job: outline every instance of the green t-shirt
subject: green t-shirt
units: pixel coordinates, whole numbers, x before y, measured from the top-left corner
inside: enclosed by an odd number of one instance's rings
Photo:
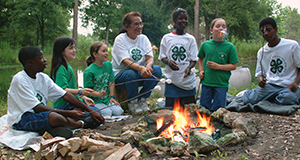
[[[216,87],[228,87],[229,81],[231,75],[231,71],[217,70],[212,69],[206,66],[206,62],[209,61],[215,62],[222,65],[229,64],[237,63],[239,62],[236,50],[233,44],[225,40],[221,42],[213,41],[215,40],[211,39],[202,43],[201,47],[199,51],[198,56],[199,58],[204,59],[203,67],[204,73],[204,77],[201,81],[202,84],[207,86]]]
[[[90,98],[92,98],[96,104],[98,103],[102,103],[108,105],[110,101],[110,97],[109,88],[107,85],[109,85],[109,83],[114,81],[114,75],[111,62],[107,61],[105,61],[101,67],[93,63],[88,67],[86,69],[84,72],[84,88],[90,88],[96,91],[100,92],[103,90],[105,90],[107,94],[103,97],[90,96]]]
[[[68,70],[62,65],[59,67],[56,73],[56,77],[54,81],[55,83],[63,89],[68,88],[73,89],[77,89],[77,85],[74,74],[73,68],[68,64],[67,63]],[[53,107],[57,107],[62,106],[67,104],[69,103],[65,101],[61,98],[60,98],[55,102],[53,103]],[[78,95],[74,95],[78,98],[79,98]],[[54,77],[53,74],[52,77]]]

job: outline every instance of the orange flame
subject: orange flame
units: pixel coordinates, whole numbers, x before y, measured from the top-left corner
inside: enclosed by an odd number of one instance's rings
[[[212,119],[209,117],[204,116],[206,115],[201,115],[197,109],[196,108],[197,116],[197,120],[196,125],[190,116],[190,112],[180,105],[180,98],[176,98],[174,104],[173,112],[174,116],[175,117],[173,122],[168,128],[161,132],[159,136],[162,136],[174,140],[173,138],[175,134],[174,131],[179,131],[182,135],[187,137],[189,136],[189,131],[195,129],[199,129],[204,132],[204,133],[209,134],[213,133],[215,130],[210,121]],[[164,117],[160,117],[157,121],[157,130],[161,128],[163,125]],[[184,139],[188,142],[188,138]]]

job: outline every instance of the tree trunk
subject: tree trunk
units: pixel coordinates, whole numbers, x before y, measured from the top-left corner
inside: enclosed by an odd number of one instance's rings
[[[105,42],[107,46],[108,44],[109,30],[110,25],[110,21],[108,21],[106,27],[106,29]]]
[[[74,3],[74,8],[73,23],[73,38],[75,42],[75,46],[77,47],[77,39],[78,35],[77,34],[78,30],[77,32],[78,28],[78,0],[74,0],[75,4]]]
[[[41,23],[41,30],[40,28],[41,32],[41,37],[42,49],[44,49],[45,43],[44,29],[45,29],[44,21],[43,17],[41,21],[42,25]]]
[[[199,0],[195,0],[195,4],[194,9],[195,13],[194,18],[194,34],[196,41],[197,45],[199,42]]]

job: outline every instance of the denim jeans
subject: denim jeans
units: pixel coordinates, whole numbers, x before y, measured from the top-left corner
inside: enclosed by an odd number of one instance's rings
[[[152,89],[156,86],[159,81],[153,80],[149,80],[137,81],[124,84],[120,85],[116,85],[119,83],[128,82],[133,80],[144,79],[155,79],[155,78],[151,76],[152,77],[145,78],[141,76],[141,73],[135,70],[130,69],[126,69],[122,72],[117,74],[116,77],[117,77],[115,81],[116,87],[117,88],[121,89],[125,89],[126,87],[127,93],[127,98],[129,99],[135,97]],[[158,78],[160,78],[162,74],[161,68],[159,66],[155,65],[153,65],[153,75]],[[150,97],[151,93],[152,92],[149,92],[138,97],[139,99],[142,98],[146,98]],[[139,91],[138,87],[142,85],[142,89]]]
[[[253,89],[249,90],[246,91],[243,96],[243,102],[246,104],[250,103],[251,104],[256,104],[261,101],[266,100],[270,100],[268,101],[274,102],[278,104],[289,105],[299,104],[300,91],[299,87],[295,92],[293,92],[287,87],[283,87],[273,84],[268,83],[263,87],[265,88],[262,88],[259,86]]]
[[[51,111],[47,111],[38,113],[28,112],[23,113],[23,114],[20,121],[19,122],[14,124],[13,127],[14,129],[19,130],[36,131],[36,132],[42,130],[47,130],[52,128],[49,123],[49,118],[48,120],[49,114],[51,112],[55,110],[51,110]],[[64,110],[71,110],[75,108],[73,105],[69,104],[66,105],[57,107],[57,109]],[[97,107],[92,106],[88,106],[94,110],[96,110],[101,114]],[[85,117],[90,116],[90,114],[86,114]],[[87,113],[87,111],[84,112]]]
[[[110,116],[117,116],[121,115],[124,111],[121,106],[119,106],[114,103],[111,104],[110,102],[109,107],[107,108],[104,107],[107,107],[108,105],[101,103],[97,103],[99,104],[95,104],[95,107],[99,108],[97,109],[102,109],[101,112],[101,113],[103,117]],[[101,108],[105,108],[105,109],[103,109]]]
[[[226,96],[228,89],[227,87],[213,87],[202,85],[202,91],[200,99],[200,105],[203,106],[211,111],[215,111],[219,109],[220,108],[226,108]]]

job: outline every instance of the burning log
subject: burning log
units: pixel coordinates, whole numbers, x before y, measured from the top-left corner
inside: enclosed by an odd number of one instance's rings
[[[161,133],[162,132],[166,129],[172,124],[173,124],[174,121],[172,120],[174,119],[170,120],[163,124],[163,126],[157,130],[154,134],[155,136],[159,136]]]

